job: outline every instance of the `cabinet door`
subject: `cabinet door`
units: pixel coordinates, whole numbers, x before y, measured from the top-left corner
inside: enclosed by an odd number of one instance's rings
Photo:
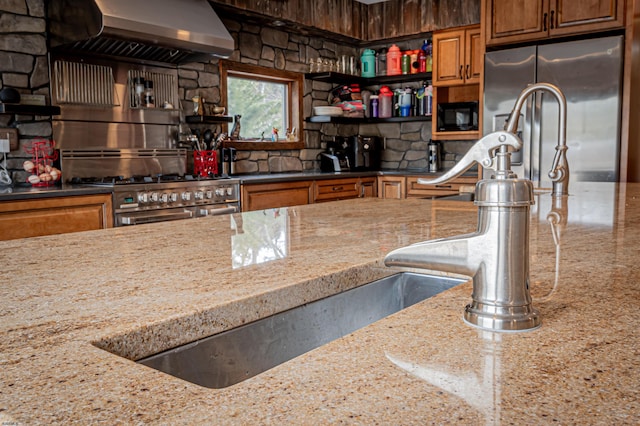
[[[582,32],[593,31],[617,28],[622,28],[624,24],[624,0],[592,0],[587,2],[579,0],[553,0],[550,7],[549,18],[550,35],[555,36]]]
[[[378,179],[378,197],[388,199],[405,199],[405,177],[384,176],[379,178]]]
[[[467,30],[465,34],[465,83],[470,84],[479,83],[480,81],[483,67],[483,50],[480,27]]]
[[[308,204],[310,203],[312,181],[297,181],[295,182],[287,182],[256,184],[244,184],[242,187],[242,198],[241,203],[242,207],[242,211],[249,211]]]
[[[465,30],[456,30],[433,34],[433,56],[434,66],[433,85],[438,86],[457,85],[463,83],[464,69],[463,63],[465,58],[464,56]]]
[[[62,197],[54,197],[42,199],[0,202],[0,240],[7,240],[30,237],[59,234],[100,229],[113,227],[113,215],[111,194],[98,194],[93,195]]]
[[[374,176],[369,178],[360,178],[360,197],[377,197],[377,180]]]
[[[486,0],[486,44],[490,45],[546,38],[548,35],[548,21],[549,0]]]
[[[314,193],[313,202],[335,201],[344,199],[357,198],[359,197],[359,178],[352,178],[350,179],[335,179],[319,180],[314,183]]]

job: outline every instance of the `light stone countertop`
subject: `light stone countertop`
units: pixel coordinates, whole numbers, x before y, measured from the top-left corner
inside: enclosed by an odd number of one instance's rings
[[[396,271],[383,267],[383,256],[394,248],[421,241],[475,231],[477,214],[471,203],[446,201],[359,199],[214,217],[1,242],[2,268],[0,275],[0,424],[9,424],[293,424],[578,424],[640,424],[640,346],[638,313],[640,305],[640,184],[572,185],[564,209],[553,208],[549,194],[538,195],[531,212],[531,283],[534,306],[541,311],[542,328],[525,333],[490,333],[463,324],[463,307],[470,302],[471,282],[467,282],[254,377],[225,389],[208,389],[165,374],[131,361],[373,280]],[[559,246],[555,246],[548,217],[556,211],[568,222],[556,228]]]

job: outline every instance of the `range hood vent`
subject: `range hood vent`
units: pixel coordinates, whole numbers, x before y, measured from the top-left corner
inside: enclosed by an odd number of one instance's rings
[[[151,2],[144,0],[49,0],[48,13],[50,24],[50,47],[55,50],[60,50],[75,53],[118,57],[175,64],[196,61],[207,61],[214,57],[228,57],[234,50],[234,40],[207,0],[155,0]]]

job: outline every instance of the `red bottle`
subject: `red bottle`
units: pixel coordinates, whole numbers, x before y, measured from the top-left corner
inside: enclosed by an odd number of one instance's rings
[[[401,63],[401,59],[402,53],[397,45],[392,45],[389,49],[387,53],[387,75],[400,75],[402,72]]]

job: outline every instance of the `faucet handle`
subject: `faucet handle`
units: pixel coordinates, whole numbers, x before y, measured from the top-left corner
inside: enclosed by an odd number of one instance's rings
[[[505,131],[497,131],[483,137],[474,144],[458,163],[446,173],[434,179],[425,179],[419,178],[417,183],[424,184],[438,184],[447,182],[461,175],[477,162],[483,167],[499,171],[508,171],[510,168],[510,154],[506,148],[509,146],[516,150],[521,150],[523,143],[515,134]],[[501,148],[501,155],[496,162],[496,151]]]

